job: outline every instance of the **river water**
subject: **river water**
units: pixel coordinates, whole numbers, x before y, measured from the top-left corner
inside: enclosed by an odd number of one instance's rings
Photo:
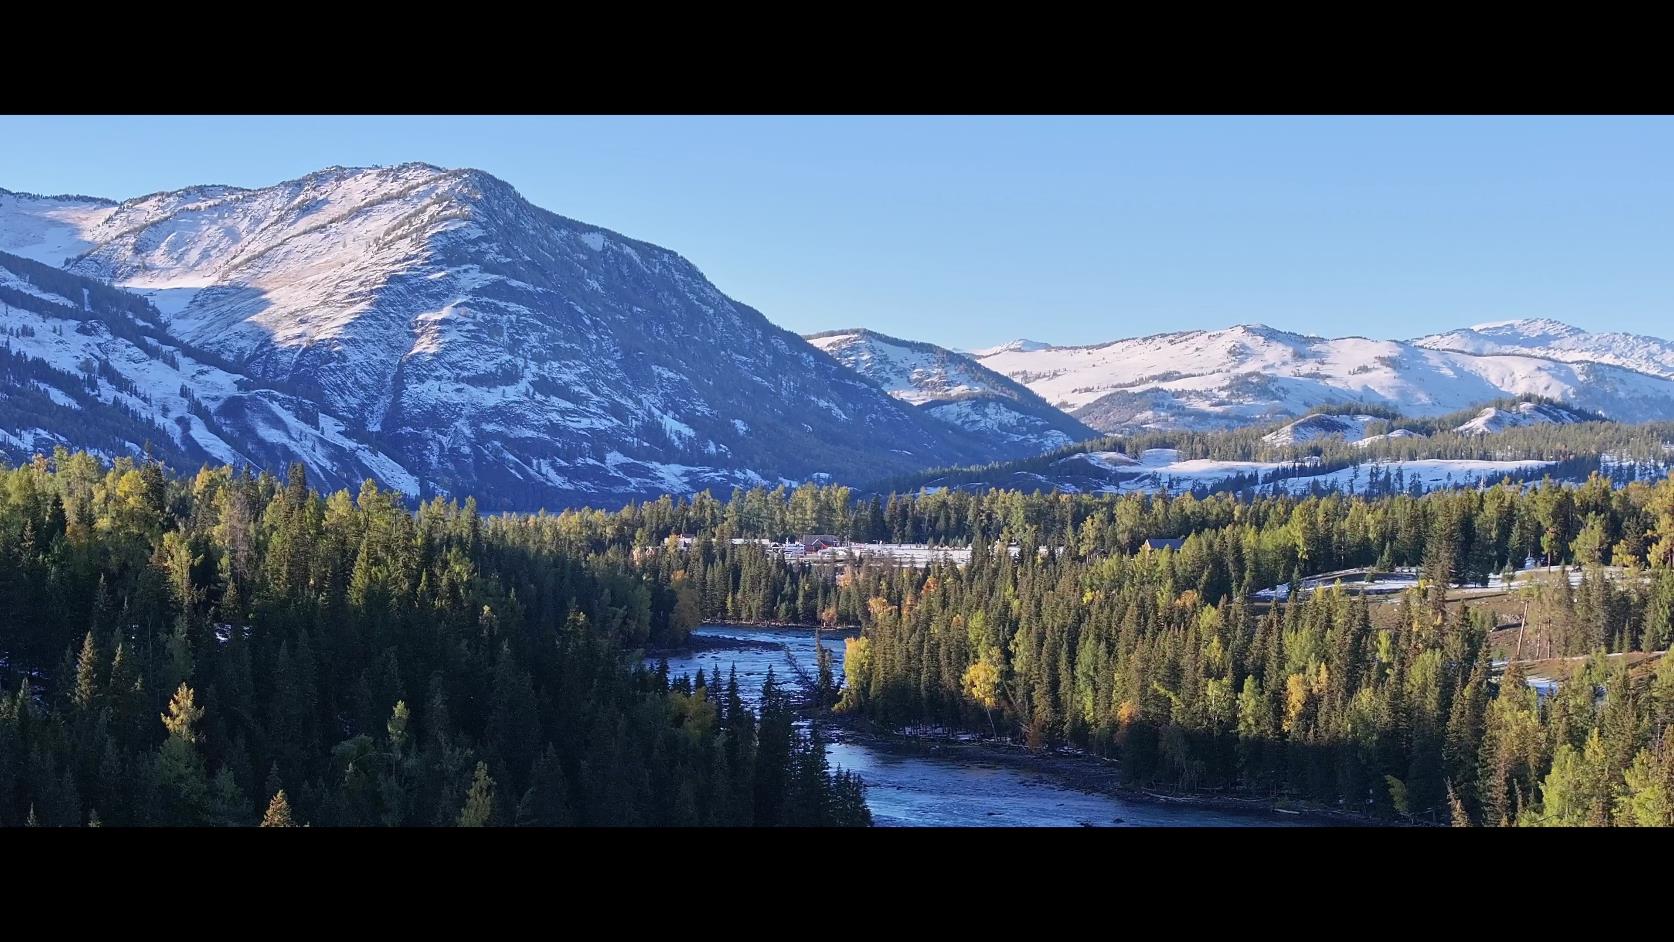
[[[868,805],[878,826],[1167,826],[1171,827],[1294,826],[1311,823],[1298,816],[1266,812],[1239,813],[1158,802],[1131,801],[1079,789],[1038,774],[984,759],[980,751],[957,748],[934,754],[858,741],[838,728],[825,727],[831,764],[860,774],[865,783]],[[778,684],[802,688],[797,666],[810,677],[815,671],[814,633],[804,629],[763,629],[724,625],[706,625],[694,632],[699,638],[695,652],[669,659],[671,677],[718,670],[723,678],[736,667],[741,695],[753,705],[770,667]],[[835,676],[842,678],[843,634],[826,632],[821,643],[833,652]],[[704,647],[704,637],[749,642],[748,646]]]

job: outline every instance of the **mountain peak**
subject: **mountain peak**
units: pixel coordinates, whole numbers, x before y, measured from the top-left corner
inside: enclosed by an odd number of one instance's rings
[[[189,365],[154,383],[153,353],[118,337],[95,352],[142,392],[132,409],[163,434],[201,436],[216,455],[277,469],[296,459],[332,486],[350,486],[369,475],[410,495],[474,493],[487,507],[528,509],[798,481],[820,472],[854,483],[943,463],[983,462],[1020,453],[1001,428],[978,425],[1001,414],[994,401],[949,400],[947,416],[903,402],[720,292],[698,269],[671,251],[533,206],[509,184],[483,171],[413,162],[379,167],[330,167],[267,187],[196,186],[113,204],[0,197],[0,249],[64,271],[68,303],[45,308],[30,343],[57,357],[63,311],[77,311],[82,288],[157,308],[156,339],[217,363],[213,385],[196,388]],[[934,356],[867,334],[886,355]],[[943,358],[973,372],[981,367],[941,350]],[[1063,427],[1086,430],[1042,406]]]
[[[1036,341],[1024,338],[1019,338],[997,346],[970,351],[969,355],[977,358],[981,358],[1001,353],[1018,352],[1034,352],[1049,349],[1054,345],[1048,343]]]
[[[805,340],[891,395],[939,421],[984,438],[1008,454],[1021,457],[1035,455],[1092,436],[1092,431],[1044,402],[1024,386],[980,363],[977,359],[928,343],[898,339],[864,327],[807,334]]]
[[[1563,338],[1585,333],[1571,325],[1549,318],[1519,318],[1498,321],[1494,321],[1473,325],[1469,329],[1475,332],[1498,336],[1514,336],[1531,338],[1544,337]]]
[[[1646,421],[1674,414],[1674,344],[1647,338],[1575,332],[1570,337],[1554,337],[1558,323],[1533,321],[1507,327],[1504,334],[1461,330],[1409,343],[1360,337],[1310,337],[1260,324],[1244,324],[1218,330],[1171,332],[1089,346],[993,356],[982,360],[1093,428],[1107,432],[1173,428],[1232,428],[1291,419],[1325,406],[1373,415],[1388,409],[1418,417],[1438,415],[1525,393],[1560,400],[1620,421]]]
[[[1319,339],[1308,335],[1286,330],[1261,323],[1246,323],[1227,328],[1224,333],[1240,334],[1275,341],[1305,341],[1313,339]]]

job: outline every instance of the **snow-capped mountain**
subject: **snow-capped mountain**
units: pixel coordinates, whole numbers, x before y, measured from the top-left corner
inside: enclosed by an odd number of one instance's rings
[[[1355,337],[1332,339],[1299,335],[1256,324],[1220,330],[1168,333],[1092,346],[1003,351],[979,358],[979,362],[1028,386],[1048,401],[1100,431],[1125,431],[1143,428],[1224,428],[1284,420],[1326,405],[1362,403],[1391,406],[1413,417],[1440,415],[1504,398],[1528,394],[1565,402],[1622,422],[1674,417],[1674,380],[1604,363],[1565,362],[1534,355],[1482,355]]]
[[[185,384],[231,436],[300,458],[319,436],[390,462],[374,476],[411,494],[476,494],[486,507],[533,508],[801,480],[820,473],[854,481],[933,465],[1000,458],[989,442],[901,403],[714,287],[690,262],[665,249],[540,209],[485,172],[408,164],[392,168],[330,169],[266,188],[196,187],[121,202],[0,192],[0,250],[60,265],[69,273],[144,296],[163,343],[205,351],[251,384],[294,398],[302,430],[240,398]],[[358,474],[350,464],[322,454],[322,477]],[[179,393],[171,374],[141,391]]]
[[[805,339],[896,398],[913,405],[934,418],[991,441],[995,449],[1015,457],[1042,453],[1094,435],[1093,431],[1042,400],[1034,392],[960,354],[930,344],[898,339],[865,329],[848,329],[808,335]]]
[[[1051,345],[1043,342],[1020,338],[998,346],[972,351],[968,355],[974,358],[980,358],[1004,352],[1032,352],[1050,347]]]
[[[1414,341],[1415,345],[1429,349],[1452,350],[1481,354],[1519,354],[1539,356],[1569,362],[1594,362],[1614,365],[1674,379],[1674,342],[1654,337],[1620,332],[1590,332],[1550,319],[1520,319],[1481,324],[1465,329],[1427,336]]]

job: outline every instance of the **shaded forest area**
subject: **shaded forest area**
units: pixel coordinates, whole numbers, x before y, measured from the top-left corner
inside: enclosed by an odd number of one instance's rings
[[[641,666],[640,647],[684,632],[697,618],[689,588],[657,582],[619,553],[588,553],[533,518],[482,520],[472,506],[431,502],[414,514],[369,481],[357,495],[313,493],[297,468],[284,480],[219,469],[174,479],[156,463],[122,459],[105,468],[89,455],[61,452],[0,474],[0,825],[845,825],[870,823],[859,779],[828,768],[823,747],[794,728],[792,704],[769,683],[758,714],[746,707],[735,684],[665,678]]]

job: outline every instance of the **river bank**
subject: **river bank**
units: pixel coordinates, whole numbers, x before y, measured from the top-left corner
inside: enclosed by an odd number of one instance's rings
[[[690,633],[684,641],[677,645],[643,649],[640,656],[652,659],[688,656],[715,649],[746,648],[768,645],[777,648],[779,643],[773,641],[715,635],[701,632],[703,627],[714,627],[709,622]],[[826,626],[787,622],[756,621],[752,622],[727,622],[726,627],[749,631],[798,631],[812,633],[817,630],[832,636],[857,636],[862,630],[860,626]]]
[[[1295,823],[1344,827],[1403,826],[1399,823],[1288,799],[1238,795],[1221,792],[1150,789],[1122,783],[1120,762],[1065,747],[1031,751],[1023,743],[962,732],[901,731],[883,728],[860,716],[808,709],[808,714],[837,733],[830,738],[864,745],[878,751],[999,764],[1026,774],[1046,776],[1067,787],[1130,802],[1192,808],[1242,816],[1289,818]]]
[[[1125,786],[1117,762],[1070,750],[1031,752],[1020,743],[931,729],[887,730],[854,715],[836,715],[815,708],[803,687],[814,657],[814,630],[806,626],[768,628],[710,624],[701,627],[670,661],[672,675],[738,671],[741,694],[753,702],[769,669],[797,700],[803,723],[819,722],[832,764],[861,774],[868,787],[868,802],[880,824],[900,826],[1254,826],[1277,827],[1385,823],[1301,804],[1216,793],[1182,793]],[[821,637],[840,676],[844,632],[826,630]]]

